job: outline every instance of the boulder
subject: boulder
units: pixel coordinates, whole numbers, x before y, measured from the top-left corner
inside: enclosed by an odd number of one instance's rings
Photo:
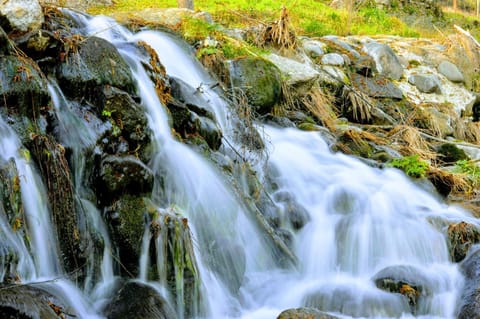
[[[0,5],[0,16],[3,16],[6,21],[8,21],[8,25],[3,25],[1,26],[8,30],[10,28],[14,30],[24,32],[31,31],[35,31],[39,29],[44,21],[43,12],[38,0],[5,0]]]
[[[118,198],[126,194],[130,194],[134,195],[151,191],[153,186],[153,173],[149,167],[135,157],[130,155],[124,156],[119,156],[109,155],[101,160],[99,176],[101,181],[97,189],[99,197],[105,199]]]
[[[307,90],[311,88],[318,78],[320,74],[319,72],[307,64],[298,62],[292,59],[287,58],[274,54],[270,54],[265,57],[269,60],[279,68],[285,80],[287,85]]]
[[[364,46],[363,50],[372,57],[375,62],[376,66],[376,71],[387,78],[394,80],[398,80],[402,77],[403,73],[403,67],[400,61],[396,55],[391,48],[387,45],[374,42],[370,42]]]
[[[457,161],[462,160],[468,160],[470,159],[463,149],[459,148],[455,144],[451,143],[444,143],[437,147],[436,152],[441,156],[439,156],[441,160],[442,161],[446,164],[455,164]]]
[[[465,277],[464,286],[463,285],[461,296],[458,305],[457,319],[480,319],[480,246],[473,246],[466,257],[460,265],[460,267]]]
[[[447,233],[449,250],[452,260],[456,262],[461,262],[466,256],[471,246],[479,242],[480,242],[480,231],[477,226],[462,221],[462,222],[451,224],[448,227]]]
[[[354,60],[353,65],[355,72],[363,76],[370,77],[373,75],[373,71],[375,70],[375,62],[371,56],[365,55],[363,55]]]
[[[305,51],[310,57],[315,58],[321,57],[321,56],[325,54],[325,50],[326,46],[325,44],[319,41],[313,40],[306,40],[302,42],[303,47]]]
[[[14,48],[10,40],[5,32],[1,26],[0,28],[0,55],[11,55],[12,51],[13,53],[13,48]]]
[[[464,82],[464,77],[463,75],[456,65],[448,61],[443,61],[439,64],[438,69],[438,71],[443,75],[450,81],[455,83],[459,83]]]
[[[345,64],[345,60],[342,55],[341,55],[337,53],[330,53],[323,55],[321,59],[321,63],[324,65],[341,66],[342,66]]]
[[[143,283],[134,281],[129,281],[120,289],[115,297],[107,307],[105,311],[105,314],[108,319],[135,319],[139,318],[172,319],[178,318],[175,312],[164,297],[160,295],[158,291],[152,287]]]
[[[40,0],[40,4],[44,5],[57,6],[64,7],[81,11],[85,11],[91,7],[96,6],[111,6],[114,2],[111,0]]]
[[[0,103],[0,107],[7,107],[8,111],[17,115],[25,116],[31,119],[38,118],[41,107],[45,106],[49,103],[50,99],[46,78],[36,63],[28,58],[24,58],[20,59],[15,56],[0,56],[0,96],[2,96],[2,103]]]
[[[389,80],[382,76],[377,76],[373,78],[367,77],[362,76],[358,74],[352,74],[351,77],[352,84],[358,91],[362,92],[371,97],[376,98],[386,98],[397,99],[399,100],[403,98],[403,94],[401,90],[393,83]]]
[[[130,93],[134,93],[133,77],[130,68],[114,46],[106,40],[94,36],[85,38],[78,35],[73,35],[64,39],[65,47],[60,56],[61,61],[57,66],[56,74],[59,83],[64,93],[71,98],[94,100],[97,94],[96,88],[106,85],[116,87]]]
[[[242,91],[248,99],[248,103],[253,106],[256,111],[261,114],[270,113],[274,105],[280,100],[281,94],[281,75],[280,71],[274,64],[269,61],[264,59],[247,57],[248,58],[241,58],[230,61],[230,76],[231,86]]]
[[[412,75],[408,78],[408,82],[416,87],[420,92],[425,93],[441,93],[440,89],[439,80],[437,76],[431,74],[427,75],[419,74],[414,74],[416,75]]]
[[[277,318],[278,319],[338,319],[338,317],[325,313],[313,308],[297,308],[295,309],[288,309],[282,312]]]

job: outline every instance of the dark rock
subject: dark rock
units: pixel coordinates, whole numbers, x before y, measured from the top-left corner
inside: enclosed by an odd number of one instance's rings
[[[4,106],[12,113],[28,117],[34,119],[39,117],[40,109],[48,104],[50,98],[48,90],[46,78],[35,63],[31,59],[24,57],[20,58],[16,56],[4,56],[0,58],[0,94],[3,98],[0,106]]]
[[[86,230],[85,220],[80,216],[75,207],[74,191],[73,184],[72,175],[65,156],[65,149],[50,136],[46,135],[37,135],[33,140],[31,150],[32,154],[40,168],[40,171],[47,187],[48,197],[55,225],[58,235],[60,239],[59,244],[63,259],[63,263],[67,272],[74,272],[82,268],[86,263],[88,252],[91,241]]]
[[[372,42],[365,45],[363,49],[366,53],[372,57],[375,62],[376,66],[376,71],[380,74],[384,76],[389,79],[398,80],[402,77],[403,73],[403,67],[398,58],[391,48],[387,45],[374,42]]]
[[[70,311],[63,306],[54,296],[38,288],[28,285],[10,285],[7,287],[0,287],[0,317],[3,319],[46,319],[59,318],[59,315],[64,315],[64,313],[70,314]],[[59,314],[54,311],[53,307],[58,307]]]
[[[351,80],[353,85],[357,90],[366,94],[371,97],[376,98],[383,98],[402,99],[403,95],[402,91],[394,84],[389,80],[381,76],[377,76],[373,78],[367,77],[362,76],[358,74],[351,74]]]
[[[480,246],[477,245],[472,247],[464,260],[460,265],[462,271],[465,276],[464,286],[463,287],[461,296],[458,305],[457,319],[480,319]]]
[[[90,37],[84,38],[79,35],[73,35],[64,39],[64,51],[61,55],[61,62],[57,67],[57,78],[62,89],[67,96],[82,99],[82,98],[93,99],[96,95],[96,88],[106,85],[113,86],[132,93],[134,89],[133,78],[129,67],[117,50],[112,44],[105,40],[94,36]]]
[[[476,122],[480,121],[480,95],[479,93],[475,93],[475,99],[474,103],[472,107],[472,111],[473,121]]]
[[[338,319],[338,317],[325,313],[313,308],[297,308],[295,309],[289,309],[282,312],[277,318],[278,319]]]
[[[134,156],[118,156],[108,155],[102,161],[99,176],[102,182],[99,189],[102,193],[101,196],[118,198],[125,194],[138,194],[151,191],[153,186],[153,173],[146,165]]]
[[[449,143],[445,143],[441,145],[435,150],[438,152],[442,161],[447,164],[453,164],[460,160],[468,160],[469,158],[468,156],[463,149],[458,148],[455,144]]]
[[[375,63],[372,57],[371,57],[367,55],[363,55],[354,60],[353,68],[354,67],[356,73],[362,75],[362,76],[371,77],[373,74],[374,69],[375,71]]]
[[[15,45],[19,48],[30,57],[36,61],[44,59],[49,57],[57,63],[57,61],[53,57],[57,56],[58,52],[63,46],[62,42],[50,31],[46,30],[39,30],[34,32],[30,32],[22,36],[15,39]]]
[[[480,231],[475,225],[468,223],[464,222],[460,222],[455,224],[450,224],[447,231],[450,254],[452,260],[456,262],[460,262],[464,259],[468,252],[471,246],[475,244],[480,242]]]
[[[408,78],[408,82],[416,87],[420,92],[425,93],[441,93],[440,89],[439,80],[435,75],[430,75],[414,74],[416,75],[412,75]]]
[[[177,317],[174,311],[165,298],[160,295],[157,290],[145,284],[139,282],[131,281],[125,284],[120,290],[115,298],[107,307],[105,314],[108,319],[136,319],[140,318],[163,319],[176,319]]]
[[[112,234],[111,236],[114,242],[118,245],[120,261],[122,264],[122,270],[126,276],[138,275],[138,262],[140,255],[142,237],[145,229],[145,216],[147,209],[144,200],[144,196],[150,196],[147,194],[141,194],[137,196],[127,195],[121,196],[113,205],[105,209],[105,214],[109,223],[109,227]]]
[[[98,116],[111,123],[111,130],[105,134],[103,144],[109,154],[122,155],[133,154],[141,159],[145,162],[149,161],[151,156],[150,151],[150,139],[151,133],[145,113],[142,107],[126,92],[114,87],[106,86],[96,98]]]
[[[13,51],[13,46],[10,40],[4,30],[0,26],[0,55],[11,55],[11,54]]]
[[[231,87],[241,90],[233,94],[245,94],[249,104],[253,106],[256,111],[261,114],[270,113],[274,105],[280,100],[281,94],[281,74],[278,68],[270,62],[266,60],[258,58],[239,58],[230,62],[230,75]]]

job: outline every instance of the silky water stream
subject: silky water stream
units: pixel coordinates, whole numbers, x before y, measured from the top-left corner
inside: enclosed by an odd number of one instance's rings
[[[250,205],[241,201],[237,186],[231,185],[221,171],[201,155],[172,137],[165,108],[158,99],[154,85],[145,71],[135,45],[139,41],[145,42],[156,51],[170,76],[181,79],[203,96],[231,147],[236,147],[230,107],[221,96],[211,89],[213,80],[196,60],[186,44],[169,34],[156,31],[144,31],[134,34],[104,17],[87,17],[71,13],[83,27],[80,32],[104,38],[114,44],[129,64],[137,84],[137,91],[147,115],[155,144],[155,152],[150,167],[156,176],[150,208],[188,221],[198,273],[198,297],[193,301],[179,277],[175,292],[167,290],[161,237],[156,239],[156,281],[149,280],[148,269],[153,262],[149,253],[150,225],[146,225],[138,280],[153,287],[173,304],[179,318],[275,318],[285,309],[305,306],[316,307],[342,318],[453,318],[463,279],[456,265],[449,260],[445,236],[445,224],[458,221],[477,222],[464,211],[445,204],[436,197],[413,183],[397,170],[372,168],[354,158],[330,151],[329,146],[318,132],[304,132],[291,128],[262,127],[269,155],[268,162],[252,163],[260,177],[265,180],[265,190],[279,212],[279,225],[290,234],[292,250],[297,260],[296,266],[277,261],[278,252],[264,233],[265,229],[258,226]],[[5,123],[0,122],[0,161],[6,162],[13,159],[18,169],[26,215],[39,223],[31,227],[34,249],[29,248],[0,216],[1,238],[21,256],[16,269],[25,280],[36,281],[61,274],[58,258],[47,245],[56,242],[54,238],[42,238],[50,233],[44,190],[29,161],[22,154],[22,146]],[[78,145],[75,166],[77,199],[97,232],[103,235],[105,253],[90,258],[102,258],[101,267],[85,287],[77,287],[65,280],[54,286],[70,299],[86,300],[72,306],[80,319],[98,316],[86,305],[91,301],[98,312],[104,302],[97,302],[110,295],[109,286],[114,279],[112,247],[99,213],[84,193],[88,191],[81,182],[84,167],[81,150],[92,144],[96,133],[71,124],[76,119],[68,110],[68,103],[53,82],[51,92],[59,121],[69,128],[63,143]],[[377,288],[374,281],[383,273],[403,273],[421,283],[424,290],[414,310],[402,295],[383,291]],[[307,212],[307,224],[297,231],[288,220],[288,207],[293,202]],[[187,313],[183,303],[188,299],[191,304]],[[225,144],[221,151],[229,153]]]

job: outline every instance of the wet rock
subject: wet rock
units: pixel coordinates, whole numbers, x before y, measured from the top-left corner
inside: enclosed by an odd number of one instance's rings
[[[373,280],[378,288],[388,292],[401,294],[406,298],[413,314],[417,312],[418,303],[420,298],[430,294],[431,288],[428,280],[421,270],[411,266],[391,266],[381,270],[373,276],[372,280]]]
[[[372,57],[375,62],[377,72],[386,77],[393,80],[398,80],[402,77],[403,73],[403,67],[398,58],[391,48],[387,45],[374,42],[372,42],[365,45],[363,49],[366,53]]]
[[[118,198],[125,194],[138,194],[151,191],[153,186],[153,173],[146,165],[134,156],[119,156],[109,155],[102,160],[100,170],[99,176],[101,180],[101,184],[98,188],[99,196],[105,198]]]
[[[44,319],[59,318],[60,315],[64,316],[65,314],[76,315],[67,309],[52,295],[38,288],[28,285],[10,285],[7,287],[0,287],[0,317],[4,319]],[[58,313],[54,311],[58,309]]]
[[[430,75],[414,74],[416,75],[412,75],[408,78],[408,82],[413,85],[416,86],[419,91],[425,93],[441,93],[439,83],[440,83],[438,78],[434,75]]]
[[[345,65],[345,61],[341,54],[335,53],[327,53],[329,54],[325,54],[321,59],[321,63],[324,65],[341,66]]]
[[[289,309],[282,312],[277,318],[278,319],[338,319],[338,317],[325,313],[313,308],[297,308],[295,309]]]
[[[249,104],[253,106],[256,111],[261,114],[270,113],[274,105],[279,102],[281,94],[281,75],[279,69],[272,63],[267,60],[258,58],[252,58],[239,58],[230,62],[230,76],[231,86],[240,90],[239,94],[245,94]]]
[[[305,226],[311,219],[308,211],[304,207],[300,205],[294,197],[288,193],[284,192],[277,192],[274,197],[282,208],[283,214],[288,222],[290,223],[294,230],[299,230]]]
[[[85,98],[93,100],[96,95],[96,88],[107,85],[116,87],[130,93],[134,92],[133,78],[129,67],[117,50],[112,44],[105,40],[94,36],[85,38],[79,35],[73,35],[64,39],[65,46],[60,58],[62,62],[57,67],[56,73],[58,81],[62,89],[67,96],[80,99]]]
[[[31,151],[39,167],[47,188],[49,202],[52,211],[53,219],[58,235],[62,239],[59,243],[63,261],[66,270],[68,273],[80,270],[86,263],[91,241],[87,232],[84,231],[86,227],[84,219],[79,216],[79,212],[76,210],[72,177],[65,154],[65,149],[50,136],[41,134],[34,137],[32,144]],[[76,273],[81,277],[86,274]]]
[[[109,319],[133,319],[144,318],[167,319],[176,319],[177,316],[174,311],[165,298],[161,296],[157,290],[150,286],[137,281],[129,281],[120,289],[117,295],[107,307],[105,313],[106,317]]]
[[[351,74],[351,81],[355,88],[371,97],[377,98],[381,98],[402,99],[403,95],[402,91],[394,84],[389,80],[381,76],[377,76],[373,78],[367,77],[362,76],[358,74]]]
[[[458,223],[449,225],[447,232],[450,255],[453,261],[460,262],[464,259],[468,252],[471,246],[479,242],[480,242],[480,231],[477,226],[463,221]]]
[[[191,121],[194,123],[196,130],[200,136],[202,136],[208,145],[212,150],[217,150],[220,148],[222,139],[222,134],[220,129],[216,123],[212,120],[206,117],[201,117],[192,112],[191,117]]]
[[[472,247],[467,256],[460,265],[462,271],[465,277],[464,285],[462,289],[462,293],[458,305],[457,319],[476,319],[480,318],[480,246],[476,246]]]
[[[464,77],[463,75],[456,65],[448,61],[442,61],[439,65],[437,70],[449,80],[452,82],[457,83],[464,82]]]
[[[321,311],[341,313],[343,315],[355,317],[398,317],[410,311],[410,307],[407,301],[403,296],[379,291],[366,291],[357,286],[355,287],[344,285],[326,285],[307,294],[302,301],[302,305],[306,307],[311,307]]]
[[[144,198],[147,194],[140,194],[135,196],[131,195],[124,195],[110,206],[105,209],[105,215],[107,219],[112,239],[118,246],[120,261],[123,266],[121,270],[124,275],[129,276],[134,276],[138,275],[138,262],[140,255],[142,237],[145,229],[145,216],[147,209]]]
[[[120,155],[133,154],[140,158],[145,162],[149,161],[151,156],[150,151],[150,139],[151,133],[143,107],[136,103],[128,93],[117,88],[105,85],[96,98],[97,112],[99,117],[110,123],[111,129],[105,134],[103,143],[108,153]]]
[[[4,56],[0,58],[0,94],[3,98],[0,107],[6,107],[9,112],[19,115],[26,116],[32,119],[39,117],[40,109],[48,104],[50,100],[46,78],[40,70],[35,62],[28,58],[19,58],[16,56]]]
[[[13,51],[13,46],[10,40],[4,30],[0,26],[0,55],[10,55]]]
[[[453,164],[460,160],[469,160],[468,156],[463,149],[459,148],[455,144],[451,143],[446,143],[442,144],[436,148],[436,152],[438,153],[440,158],[444,163],[449,164]]]
[[[5,0],[0,5],[0,15],[6,18],[8,22],[7,26],[3,25],[2,28],[12,28],[12,29],[24,32],[30,31],[34,31],[39,29],[44,21],[44,18],[41,6],[37,0]]]
[[[51,31],[41,29],[34,32],[33,31],[15,39],[16,46],[20,48],[26,54],[33,59],[41,61],[45,61],[47,59],[52,59],[57,53],[57,49],[63,45],[54,35]]]

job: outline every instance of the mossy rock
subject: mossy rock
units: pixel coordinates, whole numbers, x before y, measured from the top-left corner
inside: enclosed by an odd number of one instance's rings
[[[27,117],[31,119],[38,118],[41,107],[47,106],[50,99],[46,78],[40,70],[37,64],[30,59],[25,57],[13,56],[0,56],[0,96],[2,96],[2,101],[0,107],[6,107],[9,113]]]
[[[282,312],[277,318],[278,319],[338,319],[338,317],[322,312],[314,308],[297,308],[295,309],[288,309]]]
[[[141,194],[137,195],[124,195],[111,206],[106,208],[106,215],[109,222],[109,228],[111,232],[111,236],[119,251],[120,262],[123,265],[122,270],[126,276],[136,276],[138,273],[138,262],[141,251],[141,243],[145,228],[145,216],[147,209],[144,200],[149,194]]]
[[[463,222],[458,223],[449,225],[447,232],[448,244],[451,257],[453,261],[458,262],[462,261],[466,256],[471,246],[479,242],[480,242],[480,230],[474,225],[469,223]]]
[[[73,35],[69,38],[63,41],[70,44],[64,48],[63,57],[63,62],[57,66],[56,75],[63,92],[68,96],[74,98],[80,98],[94,99],[97,93],[95,89],[107,85],[117,87],[130,93],[134,93],[134,86],[133,77],[130,68],[117,50],[112,44],[105,40],[94,36],[85,38],[82,38],[78,35]]]
[[[455,144],[449,143],[445,143],[440,145],[437,149],[437,153],[439,153],[440,157],[440,159],[444,162],[448,164],[453,164],[458,161],[463,160],[469,160],[468,156],[463,149],[458,148]]]
[[[240,94],[245,94],[249,103],[258,113],[263,114],[270,113],[274,105],[280,100],[281,94],[281,74],[279,69],[272,63],[266,60],[259,58],[246,57],[230,61],[230,75],[231,87]]]

